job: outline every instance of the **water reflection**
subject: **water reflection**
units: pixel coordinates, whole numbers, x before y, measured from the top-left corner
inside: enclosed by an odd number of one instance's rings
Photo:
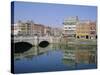
[[[97,62],[97,58],[96,54],[97,56],[96,49],[97,51],[96,46],[69,46],[71,45],[67,46],[67,48],[65,49],[63,49],[63,56],[62,60],[64,64],[74,67],[77,67],[78,64],[96,64]]]
[[[95,46],[85,46],[87,45],[83,46],[69,45],[53,44],[50,44],[48,47],[44,48],[39,47],[37,46],[38,47],[33,47],[27,51],[26,51],[22,53],[21,52],[19,53],[14,53],[14,57],[15,63],[14,61],[15,66],[14,64],[15,69],[15,73],[31,72],[37,72],[50,71],[65,70],[80,69],[96,68],[97,60],[97,47]],[[27,65],[27,66],[25,65],[26,63]],[[22,68],[22,70],[19,69]],[[22,64],[23,63],[25,64]]]

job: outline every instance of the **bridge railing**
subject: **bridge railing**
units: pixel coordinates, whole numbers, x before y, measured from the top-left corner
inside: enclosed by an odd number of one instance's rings
[[[42,37],[24,37],[20,36],[22,37],[14,37],[14,43],[24,41],[24,42],[28,42],[32,44],[34,44],[38,42],[39,43],[42,41],[48,41],[50,43],[58,43],[60,39],[60,37],[47,36],[42,36],[44,37],[40,36]]]

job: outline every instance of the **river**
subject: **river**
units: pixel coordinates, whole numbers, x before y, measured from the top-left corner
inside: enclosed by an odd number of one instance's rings
[[[39,47],[37,46],[38,47],[33,47],[30,49],[24,52],[18,53],[14,53],[14,73],[25,73],[42,72],[55,71],[72,70],[89,69],[93,69],[97,68],[97,46],[85,45],[86,46],[82,45],[68,45],[54,44],[50,44],[48,47],[44,48]]]

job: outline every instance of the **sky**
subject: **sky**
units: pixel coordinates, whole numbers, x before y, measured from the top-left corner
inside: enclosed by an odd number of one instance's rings
[[[42,3],[26,2],[14,2],[14,20],[15,24],[18,20],[24,21],[31,20],[35,22],[36,23],[43,24],[49,26],[56,26],[54,27],[58,26],[62,26],[64,24],[62,24],[65,18],[72,16],[77,16],[80,18],[78,19],[85,20],[89,20],[87,19],[94,21],[98,19],[96,19],[97,17],[97,7],[95,6],[86,6],[74,5],[62,4],[58,4]]]

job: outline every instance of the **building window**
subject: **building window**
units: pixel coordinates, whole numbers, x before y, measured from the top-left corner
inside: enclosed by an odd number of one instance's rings
[[[67,29],[67,27],[64,28]]]
[[[76,37],[79,39],[79,36]]]
[[[95,34],[95,31],[92,31],[89,33],[94,34]]]
[[[97,40],[97,36],[96,34],[96,38]]]
[[[90,38],[88,37],[90,36],[86,35],[86,39]]]

